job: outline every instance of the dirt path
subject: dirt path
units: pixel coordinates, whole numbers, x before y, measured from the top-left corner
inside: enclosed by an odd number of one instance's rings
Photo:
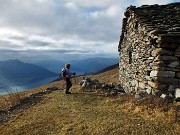
[[[176,124],[168,123],[154,123],[150,121],[146,121],[142,118],[138,116],[128,114],[121,110],[117,103],[111,104],[107,103],[108,101],[108,97],[101,96],[91,93],[74,93],[70,95],[66,95],[61,91],[55,91],[48,95],[44,101],[32,107],[24,112],[14,120],[9,122],[5,125],[0,125],[0,134],[3,135],[57,135],[62,135],[66,134],[73,135],[82,135],[80,134],[88,135],[92,134],[99,135],[107,135],[111,134],[116,135],[125,135],[129,134],[138,135],[161,135],[178,134],[178,127]]]

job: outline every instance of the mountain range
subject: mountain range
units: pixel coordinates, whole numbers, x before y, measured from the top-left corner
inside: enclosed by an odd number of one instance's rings
[[[18,89],[18,91],[22,91],[24,89],[30,89],[50,82],[54,80],[59,76],[60,70],[64,67],[65,63],[64,61],[43,61],[36,63],[31,63],[23,62],[17,59],[9,59],[11,60],[0,61],[0,93],[7,91],[9,89]],[[71,64],[71,71],[76,71],[77,75],[81,75],[86,74],[95,73],[107,67],[115,64],[118,63],[118,59],[114,58],[88,58],[90,59],[77,60],[73,60],[68,62],[66,62]]]
[[[99,71],[105,68],[118,63],[118,58],[109,58],[93,57],[95,58],[80,59],[76,60],[64,61],[60,60],[62,61],[52,60],[42,61],[34,63],[35,64],[39,66],[43,67],[53,72],[58,73],[59,73],[62,68],[63,68],[66,63],[70,63],[71,65],[71,71],[75,71],[78,75],[88,74],[90,73],[94,73]]]
[[[33,64],[21,62],[20,60],[14,59],[16,60],[12,60],[0,61],[0,76],[1,82],[11,82],[15,84],[20,85],[41,80],[45,78],[54,77],[52,76],[57,76],[57,74],[39,66]]]

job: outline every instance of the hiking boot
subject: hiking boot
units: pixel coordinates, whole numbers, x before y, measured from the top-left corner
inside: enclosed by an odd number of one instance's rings
[[[71,92],[66,92],[66,94],[71,94]]]

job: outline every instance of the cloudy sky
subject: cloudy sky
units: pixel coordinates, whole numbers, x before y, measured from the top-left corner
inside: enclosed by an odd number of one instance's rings
[[[131,5],[138,6],[148,4],[165,4],[173,2],[180,2],[180,0],[0,0],[0,60],[16,58],[22,59],[35,58],[43,59],[52,58],[62,58],[67,56],[72,57],[91,57],[95,56],[110,57],[118,57],[118,53],[117,50],[119,38],[121,31],[121,23],[124,16],[124,12],[126,8]]]

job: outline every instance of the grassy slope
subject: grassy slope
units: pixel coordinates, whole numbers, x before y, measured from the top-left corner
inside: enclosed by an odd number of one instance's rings
[[[65,95],[63,91],[59,90],[47,95],[43,101],[39,104],[34,106],[22,113],[14,120],[9,122],[5,125],[0,125],[0,134],[11,135],[17,135],[21,134],[26,135],[47,135],[45,134],[62,135],[60,134],[78,135],[85,134],[83,135],[93,134],[102,135],[109,134],[125,135],[129,134],[140,135],[162,135],[162,134],[166,135],[173,134],[177,135],[180,131],[180,126],[178,122],[170,118],[171,115],[165,114],[167,115],[163,117],[164,112],[159,114],[157,120],[156,117],[157,113],[147,115],[154,117],[152,118],[145,117],[147,112],[142,113],[142,109],[137,108],[135,109],[131,101],[129,100],[133,100],[131,96],[111,97],[107,97],[99,95],[93,93],[79,92],[79,87],[77,82],[83,77],[80,77],[72,80],[74,84],[72,90],[73,94],[69,95]],[[118,83],[118,69],[113,69],[113,70],[103,73],[91,76],[94,78],[98,78],[102,82],[111,82]],[[44,89],[50,85],[53,86],[57,86],[60,88],[64,87],[64,81],[59,81],[40,88],[40,89]]]

